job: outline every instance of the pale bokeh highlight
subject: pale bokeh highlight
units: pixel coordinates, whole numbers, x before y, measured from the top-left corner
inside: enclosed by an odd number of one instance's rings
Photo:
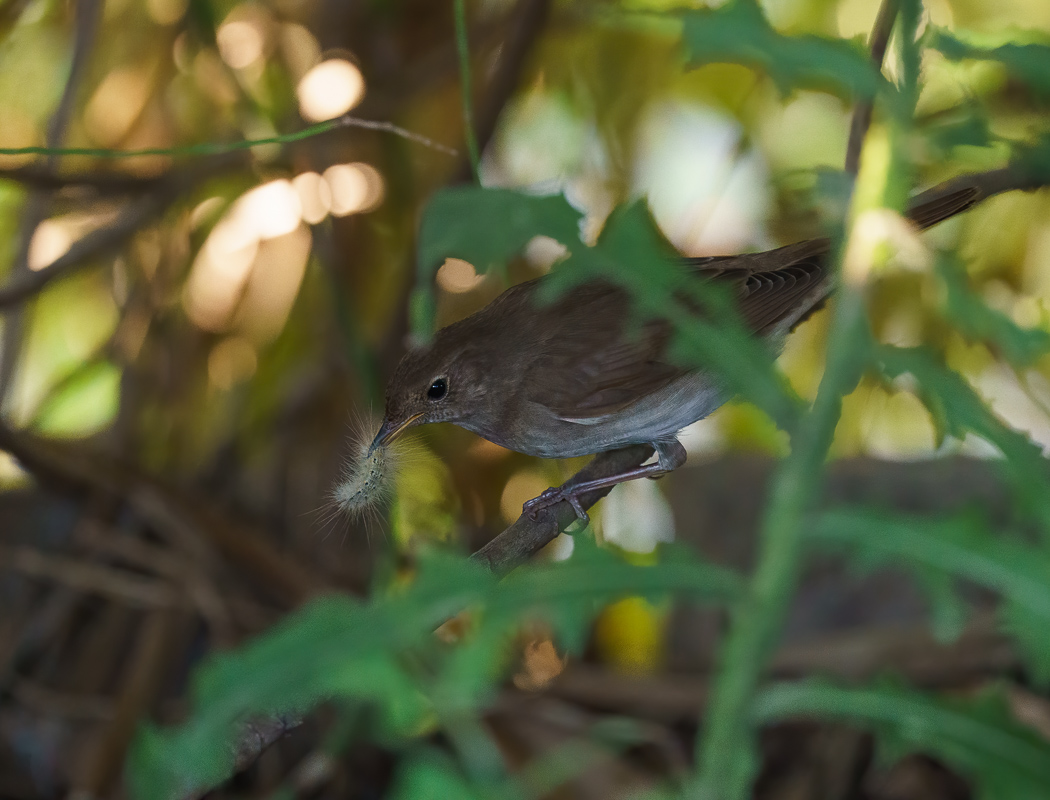
[[[330,212],[332,205],[332,196],[331,189],[328,183],[320,174],[311,171],[299,174],[293,179],[292,183],[298,195],[302,210],[302,219],[309,224],[316,224],[322,221]]]
[[[261,59],[264,49],[264,33],[258,21],[246,19],[238,19],[222,24],[215,35],[221,58],[233,69],[245,69]]]
[[[254,188],[237,200],[213,228],[194,262],[184,295],[184,304],[188,314],[195,324],[206,330],[222,330],[227,326],[245,288],[262,243],[296,232],[301,226],[302,212],[299,196],[289,180],[280,179]],[[295,291],[301,278],[301,269],[293,263],[288,269],[300,276],[294,280]]]
[[[344,216],[354,213],[360,213],[373,209],[381,202],[384,194],[384,186],[382,177],[376,169],[367,164],[358,162],[354,163],[334,165],[325,170],[323,177],[331,192],[331,213],[335,216]]]
[[[308,120],[318,122],[334,118],[346,113],[360,102],[364,94],[364,79],[356,65],[344,59],[329,59],[318,64],[307,72],[299,82],[297,92],[301,115]]]
[[[454,294],[460,294],[468,292],[476,288],[483,281],[484,276],[478,274],[473,266],[468,262],[462,259],[448,258],[437,272],[436,279],[438,286],[444,291]]]

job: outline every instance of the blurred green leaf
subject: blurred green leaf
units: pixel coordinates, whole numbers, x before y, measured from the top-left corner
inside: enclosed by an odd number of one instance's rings
[[[975,698],[944,699],[896,686],[846,688],[815,681],[774,685],[760,694],[752,708],[756,722],[765,723],[800,717],[831,718],[861,724],[874,732],[882,746],[895,756],[918,751],[937,758],[971,780],[978,800],[1031,800],[1050,796],[1050,743],[1014,718],[1001,694],[990,690]]]
[[[950,518],[911,517],[861,509],[842,509],[821,514],[809,534],[815,540],[826,543],[845,544],[866,563],[890,563],[916,570],[933,581],[931,585],[944,601],[953,581],[962,578],[994,592],[1005,600],[1003,608],[1006,627],[1019,639],[1037,677],[1043,681],[1050,679],[1050,650],[1045,645],[1046,631],[1050,629],[1050,557],[1045,550],[1021,543],[1013,538],[995,534],[981,517],[975,514]]]
[[[433,321],[432,270],[445,256],[455,256],[487,267],[516,255],[533,236],[548,235],[566,246],[570,254],[542,282],[539,298],[549,302],[575,286],[590,280],[605,280],[627,289],[636,306],[636,321],[662,317],[674,325],[677,335],[670,354],[683,364],[711,368],[725,378],[729,390],[760,406],[783,427],[790,427],[798,412],[798,402],[784,378],[773,367],[774,353],[746,329],[736,312],[734,300],[726,287],[696,279],[659,232],[643,200],[614,208],[595,247],[586,246],[577,235],[580,216],[561,196],[540,198],[506,190],[459,187],[437,194],[424,214],[419,253],[420,279],[412,304],[417,334],[430,329]]]
[[[453,257],[469,261],[480,274],[502,266],[536,236],[548,236],[570,248],[579,243],[581,213],[572,207],[562,195],[538,196],[502,189],[487,189],[472,185],[446,188],[435,193],[425,208],[420,226],[417,259],[417,285],[411,299],[412,328],[418,337],[427,338],[433,330],[435,321],[433,277],[446,258]]]
[[[390,796],[395,800],[448,800],[453,797],[459,800],[474,800],[481,796],[462,775],[448,756],[435,749],[428,749],[423,755],[405,760],[396,779]]]
[[[83,436],[100,430],[112,423],[118,412],[120,390],[121,370],[108,361],[97,361],[84,365],[66,384],[58,394],[48,397],[36,416],[36,427],[40,432],[57,436]]]
[[[989,307],[969,289],[961,263],[950,254],[943,253],[938,257],[937,270],[947,289],[944,312],[960,332],[972,340],[984,342],[1000,353],[1012,364],[1018,366],[1029,366],[1050,351],[1050,333],[1038,328],[1023,328],[1003,313]]]
[[[1044,535],[1050,537],[1050,507],[1045,500],[1050,495],[1049,466],[1037,446],[1023,434],[1008,427],[997,418],[964,378],[941,363],[925,348],[905,348],[883,345],[876,349],[876,360],[881,363],[883,373],[891,379],[909,373],[919,382],[919,394],[937,423],[944,426],[948,434],[961,439],[969,432],[981,437],[998,448],[1004,457],[999,464],[1026,510],[1041,522]]]
[[[683,43],[690,66],[721,62],[737,63],[763,70],[775,83],[783,95],[801,87],[823,89],[848,99],[870,98],[888,84],[868,56],[862,43],[827,38],[811,35],[785,36],[773,29],[755,0],[731,0],[717,9],[699,9],[683,13]]]
[[[1029,86],[1034,93],[1045,99],[1050,99],[1050,45],[1034,43],[1020,44],[1012,42],[995,47],[986,48],[968,42],[944,29],[938,28],[928,34],[929,45],[940,52],[950,60],[957,61],[969,59],[997,61],[1002,64],[1012,76]]]
[[[487,189],[475,186],[457,186],[437,191],[426,206],[420,226],[418,253],[418,268],[430,277],[448,256],[468,260],[481,274],[504,263],[521,251],[532,238],[539,235],[546,235],[568,246],[579,240],[579,223],[583,215],[571,206],[562,195],[536,196],[506,189]]]
[[[995,137],[990,128],[987,114],[973,102],[954,110],[943,119],[939,114],[937,118],[918,122],[917,128],[925,144],[942,158],[958,147],[987,147],[995,141]]]
[[[654,567],[633,566],[596,547],[584,548],[568,562],[524,567],[500,583],[492,573],[464,558],[438,553],[424,554],[414,581],[366,604],[344,597],[319,598],[274,629],[240,649],[211,659],[197,671],[193,684],[193,715],[185,726],[164,731],[146,729],[138,739],[129,762],[134,796],[154,800],[180,797],[199,787],[215,785],[230,773],[234,758],[231,746],[240,725],[253,717],[304,711],[328,699],[343,698],[368,704],[379,712],[382,737],[408,741],[437,706],[442,712],[472,709],[484,701],[500,677],[506,642],[523,622],[538,619],[551,622],[557,630],[580,629],[607,602],[625,594],[681,592],[704,599],[724,601],[735,597],[740,584],[734,573],[680,556]],[[442,649],[433,633],[436,627],[465,609],[475,609],[482,620],[476,634],[457,647]]]

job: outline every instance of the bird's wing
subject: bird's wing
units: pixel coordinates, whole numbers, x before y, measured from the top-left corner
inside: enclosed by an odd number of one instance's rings
[[[738,301],[738,310],[746,327],[759,336],[786,333],[820,306],[830,290],[826,260],[831,241],[825,239],[814,239],[759,253],[736,256],[686,260],[687,265],[700,277],[731,284]]]
[[[597,422],[664,388],[690,371],[668,360],[667,349],[673,333],[669,323],[657,318],[632,326],[629,301],[624,291],[610,285],[591,283],[570,292],[547,310],[553,320],[567,315],[580,321],[570,336],[551,337],[529,367],[522,383],[522,398],[543,405],[560,418],[583,423]],[[761,254],[686,260],[686,266],[700,278],[732,284],[745,325],[758,335],[765,336],[790,329],[823,300],[828,290],[826,270],[820,265],[827,246],[825,241],[801,243]],[[605,324],[593,325],[590,320],[601,320]]]
[[[526,399],[542,404],[562,418],[583,422],[597,422],[664,388],[689,371],[668,362],[666,352],[673,331],[664,320],[650,320],[633,331],[629,326],[629,304],[625,293],[611,286],[590,284],[571,292],[551,308],[551,314],[573,314],[580,322],[572,336],[552,338],[528,374],[523,393]],[[683,262],[698,278],[726,283],[733,286],[745,325],[759,337],[776,337],[787,333],[822,306],[832,286],[825,263],[832,243],[829,239],[814,239],[755,254],[688,259]],[[913,197],[906,216],[923,229],[961,212],[997,189],[989,190],[967,183],[964,177]],[[589,325],[591,318],[604,321],[602,325]]]
[[[563,419],[586,423],[595,422],[630,405],[641,397],[666,386],[686,371],[666,362],[664,356],[671,330],[666,322],[658,319],[632,326],[629,299],[623,290],[605,283],[589,283],[572,290],[543,312],[542,318],[561,319],[560,329],[564,331],[564,318],[579,320],[568,335],[551,336],[531,363],[522,383],[522,398],[544,406]]]

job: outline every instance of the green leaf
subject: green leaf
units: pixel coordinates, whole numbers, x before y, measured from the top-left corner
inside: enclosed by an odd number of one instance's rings
[[[455,186],[438,191],[426,206],[420,226],[418,253],[418,267],[428,277],[450,256],[468,261],[480,272],[486,272],[494,266],[500,266],[520,252],[531,239],[540,235],[548,236],[568,246],[579,240],[579,223],[583,215],[571,206],[562,195],[535,196],[504,189],[488,189],[475,186]]]
[[[504,261],[520,251],[534,236],[547,235],[566,245],[570,256],[543,280],[540,298],[549,302],[574,286],[590,280],[605,280],[626,288],[635,304],[637,322],[657,316],[672,322],[678,335],[671,354],[685,365],[712,369],[725,379],[729,393],[739,394],[762,408],[783,427],[789,427],[797,416],[799,403],[784,378],[773,367],[774,353],[743,326],[727,288],[692,278],[658,230],[642,200],[617,207],[610,216],[595,247],[586,246],[577,235],[580,216],[562,197],[535,197],[507,190],[458,187],[437,193],[425,212],[419,250],[420,283],[412,299],[413,326],[418,335],[427,333],[433,326],[432,272],[445,256],[455,256],[484,267]]]
[[[1032,516],[1040,521],[1045,536],[1050,537],[1050,505],[1045,501],[1050,494],[1047,461],[1042,457],[1041,450],[1023,434],[1009,428],[997,418],[967,382],[958,374],[937,361],[930,350],[923,348],[901,348],[884,345],[877,348],[876,355],[884,374],[893,379],[908,372],[918,380],[920,396],[938,422],[945,426],[948,433],[961,439],[970,431],[998,448],[1004,457],[998,465],[1007,475],[1018,498]]]
[[[253,717],[305,711],[329,699],[341,698],[370,707],[380,726],[379,735],[394,742],[411,740],[434,710],[470,711],[485,701],[501,678],[505,644],[526,620],[543,619],[563,628],[581,629],[605,603],[624,594],[681,592],[705,599],[724,601],[736,597],[740,580],[730,571],[681,556],[650,568],[631,565],[595,548],[582,548],[580,557],[563,563],[523,567],[503,581],[470,560],[441,553],[423,553],[415,580],[365,604],[343,596],[317,599],[272,630],[239,649],[210,659],[194,674],[191,718],[185,725],[164,731],[148,728],[138,737],[130,761],[130,783],[135,797],[163,800],[216,784],[231,773],[238,728]],[[464,609],[476,609],[481,621],[477,635],[455,648],[442,647],[432,633],[438,626]]]
[[[847,99],[870,98],[888,84],[868,56],[862,43],[826,38],[812,35],[788,36],[780,34],[773,29],[755,0],[731,0],[717,9],[700,9],[683,13],[683,44],[690,66],[719,62],[738,63],[765,71],[784,95],[795,88],[814,88],[826,90]]]
[[[466,800],[475,800],[482,796],[475,791],[446,754],[431,748],[422,756],[404,760],[391,793],[392,800],[447,800],[451,798]]]
[[[1050,351],[1050,333],[1039,328],[1023,328],[1003,313],[989,307],[969,289],[962,267],[954,257],[943,253],[937,261],[937,272],[945,284],[947,291],[944,313],[968,339],[986,343],[995,351],[999,352],[1012,364],[1019,366],[1029,366]]]
[[[990,128],[987,115],[982,108],[975,103],[969,103],[952,110],[946,118],[939,114],[935,120],[919,121],[918,128],[925,142],[937,154],[943,158],[959,147],[989,147],[996,139]]]
[[[937,29],[928,36],[930,46],[939,51],[950,60],[957,61],[971,59],[997,61],[1016,79],[1026,84],[1036,94],[1045,99],[1050,99],[1050,45],[1035,43],[1020,44],[1012,42],[996,47],[988,48],[969,43],[943,29]]]
[[[841,509],[820,514],[808,535],[816,541],[848,546],[867,563],[884,562],[906,566],[932,576],[938,591],[944,592],[944,582],[962,578],[994,592],[1004,599],[1003,612],[1006,628],[1017,637],[1037,679],[1044,680],[1050,677],[1050,649],[1045,645],[1046,631],[1050,629],[1050,557],[1045,550],[994,533],[984,520],[976,514],[942,519],[911,517],[861,509]]]
[[[972,782],[977,800],[1028,800],[1050,797],[1050,743],[1013,718],[1004,699],[994,691],[972,699],[945,699],[894,686],[844,688],[820,681],[775,685],[765,690],[757,699],[752,709],[756,722],[767,723],[797,717],[831,718],[860,724],[874,732],[882,745],[896,755],[918,751],[936,757]]]
[[[686,366],[709,368],[727,383],[728,394],[737,394],[764,409],[782,428],[790,428],[798,416],[799,402],[781,374],[773,366],[774,354],[769,346],[755,337],[743,324],[727,286],[699,280],[685,269],[682,260],[671,257],[670,249],[656,227],[646,205],[639,201],[615,208],[594,247],[578,246],[571,250],[571,255],[544,281],[542,298],[552,299],[576,284],[596,278],[616,283],[628,291],[640,318],[663,318],[672,323],[676,335],[671,347],[671,358]]]
[[[446,258],[453,257],[469,261],[480,274],[503,265],[522,250],[532,238],[542,235],[549,236],[570,248],[581,243],[579,227],[582,214],[571,206],[562,195],[537,196],[506,189],[488,189],[472,185],[444,188],[435,193],[424,210],[420,226],[417,259],[417,285],[410,299],[412,327],[417,337],[428,338],[434,328],[436,306],[433,291],[433,277]]]

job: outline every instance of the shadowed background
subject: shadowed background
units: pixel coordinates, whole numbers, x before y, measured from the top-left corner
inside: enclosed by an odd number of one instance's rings
[[[436,188],[469,180],[451,4],[422,1],[8,0],[0,5],[0,147],[158,148],[271,137],[346,114],[400,126],[426,139],[344,125],[306,140],[229,153],[128,158],[0,156],[0,669],[0,797],[122,797],[121,768],[135,725],[142,719],[180,720],[189,671],[204,656],[266,629],[306,599],[331,588],[361,594],[425,542],[442,541],[473,551],[517,518],[523,502],[582,466],[530,460],[446,425],[412,434],[390,505],[365,521],[332,517],[328,496],[346,460],[377,428],[384,381],[410,341],[408,307],[420,210]],[[467,4],[481,183],[564,194],[585,216],[584,237],[593,240],[614,205],[642,195],[666,238],[685,255],[712,255],[762,249],[820,234],[830,211],[815,200],[819,171],[842,168],[851,108],[831,95],[800,90],[783,97],[768,77],[744,67],[716,64],[685,72],[676,28],[644,13],[677,7],[663,0],[598,3],[486,0]],[[511,761],[523,762],[610,710],[651,721],[647,743],[572,782],[566,797],[602,797],[682,770],[689,758],[675,731],[699,707],[720,617],[627,598],[603,611],[585,659],[536,696],[565,667],[543,631],[526,643],[516,685],[493,710],[492,726]],[[756,406],[734,402],[684,434],[690,462],[666,480],[621,486],[592,513],[600,537],[643,563],[661,542],[686,541],[725,564],[747,565],[770,457],[784,455],[788,441]],[[939,648],[923,627],[923,598],[892,570],[859,582],[829,559],[806,580],[776,670],[866,676],[889,663],[922,684],[961,686],[1017,667],[990,624],[979,623],[952,649]],[[865,381],[846,398],[827,495],[929,513],[985,502],[1004,520],[1012,513],[980,440],[941,438],[925,406],[904,388]],[[1000,163],[994,136],[1021,138],[1038,123],[1030,95],[993,62],[954,62],[929,53],[917,121],[931,144],[915,157],[923,185]],[[960,250],[979,295],[1021,325],[1046,328],[1050,283],[1050,202],[1044,193],[1000,196],[929,234],[938,245]],[[932,341],[1010,425],[1050,445],[1050,360],[1014,371],[985,345],[968,343],[930,309],[936,289],[921,268],[882,277],[872,297],[872,324],[880,340],[902,346]],[[966,797],[962,782],[931,761],[915,757],[867,776],[862,795],[844,793],[872,746],[861,734],[815,725],[771,732],[763,797]],[[371,743],[334,757],[319,742],[318,723],[268,750],[217,797],[262,797],[282,785],[309,797],[381,797],[395,768],[394,756]],[[564,253],[559,243],[538,236],[501,275],[450,258],[436,274],[437,321],[447,324],[481,307],[510,284],[546,273]],[[1041,0],[930,0],[929,21],[1004,42],[1016,26],[1050,35],[1050,8]],[[779,30],[865,37],[877,11],[871,2],[770,1],[765,10]],[[798,329],[780,362],[799,395],[811,400],[821,373],[826,311]],[[975,135],[959,135],[959,107],[971,102]],[[1046,702],[1025,697],[1026,709],[1050,726]],[[549,555],[567,554],[573,541],[562,536]]]

